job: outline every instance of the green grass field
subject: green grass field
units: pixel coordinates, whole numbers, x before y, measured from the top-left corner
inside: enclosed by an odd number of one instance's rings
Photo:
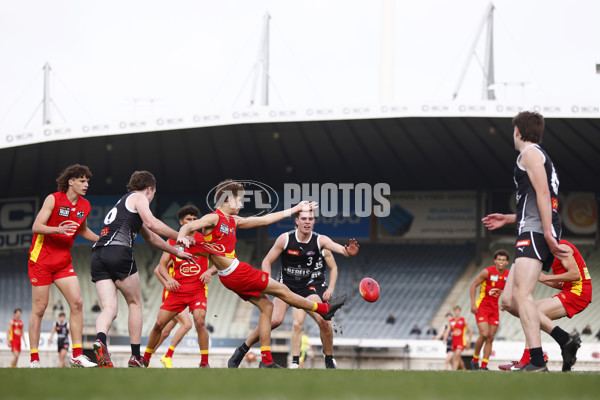
[[[115,369],[42,369],[38,370],[20,369],[0,369],[0,399],[78,399],[159,399],[163,400],[206,399],[237,399],[252,400],[289,399],[309,400],[342,399],[441,399],[449,400],[490,399],[514,400],[527,399],[570,399],[583,400],[600,398],[600,373],[558,373],[532,374],[484,371],[456,372],[426,371],[352,370],[317,370],[201,369],[147,369]]]

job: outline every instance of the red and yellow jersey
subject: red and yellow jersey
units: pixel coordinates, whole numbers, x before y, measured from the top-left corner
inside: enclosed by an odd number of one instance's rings
[[[460,337],[464,338],[466,329],[466,323],[465,318],[461,317],[457,319],[453,318],[449,321],[451,331],[453,339]]]
[[[8,340],[10,342],[19,342],[21,341],[21,337],[23,333],[23,328],[24,324],[22,320],[13,318],[10,323],[9,335]]]
[[[570,292],[584,299],[591,301],[592,293],[591,277],[584,260],[578,249],[571,243],[565,240],[560,240],[559,244],[567,245],[573,249],[573,256],[576,262],[579,271],[580,279],[576,281],[568,282],[564,282],[562,288],[562,292]],[[555,259],[552,265],[553,274],[556,275],[568,272],[559,259]]]
[[[500,274],[495,265],[486,268],[488,275],[487,279],[481,284],[479,296],[476,301],[476,306],[478,307],[483,306],[491,306],[494,308],[498,308],[498,300],[505,286],[509,271],[506,269]]]
[[[195,263],[187,260],[183,260],[171,254],[172,265],[169,269],[169,274],[181,285],[177,293],[185,294],[198,292],[202,290],[206,291],[207,289],[206,285],[199,280],[201,275],[208,270],[209,261],[207,257],[201,256],[195,259]],[[177,247],[182,251],[192,254],[200,252],[197,246],[193,246],[188,249],[181,247]],[[200,232],[195,232],[194,239],[198,242],[202,242],[203,236]],[[168,239],[169,245],[176,246],[176,240]],[[163,300],[167,297],[168,293],[165,289],[163,293]]]
[[[208,253],[229,258],[236,258],[235,249],[235,245],[237,240],[236,235],[236,222],[233,216],[226,217],[219,209],[212,213],[218,215],[219,219],[216,225],[208,235],[204,235],[204,242],[197,242],[195,247],[199,248],[201,253],[202,252]]]
[[[71,263],[71,258],[70,249],[81,228],[91,209],[90,203],[84,198],[80,196],[75,204],[71,203],[66,194],[60,191],[52,194],[55,199],[55,204],[51,215],[47,222],[47,226],[54,227],[60,226],[68,222],[75,222],[78,226],[75,232],[71,235],[63,235],[59,234],[49,235],[34,234],[30,251],[30,260],[36,263],[59,268],[63,268],[67,266]]]

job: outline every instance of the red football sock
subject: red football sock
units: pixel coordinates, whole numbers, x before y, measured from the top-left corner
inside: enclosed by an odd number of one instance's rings
[[[262,362],[265,364],[272,364],[273,362],[273,360],[272,355],[270,350],[270,346],[265,346],[261,347]]]
[[[475,355],[474,354],[472,361],[472,363],[478,363],[479,361],[479,356]]]
[[[38,361],[38,362],[40,361],[39,356],[38,349],[31,349],[30,352],[30,360],[31,362]]]
[[[524,365],[528,364],[530,361],[530,354],[529,349],[525,349],[522,357],[520,361],[521,364]]]
[[[73,358],[75,358],[82,355],[82,345],[80,344],[73,344],[72,348]]]
[[[482,369],[487,367],[488,364],[488,360],[486,359],[482,359],[481,367]]]
[[[201,364],[209,364],[209,359],[208,350],[201,350]]]
[[[322,315],[326,313],[330,310],[330,305],[327,303],[319,303],[315,302],[315,304],[313,308],[313,311],[315,311],[319,314]]]
[[[170,346],[166,354],[165,355],[166,358],[172,358],[175,348],[172,346]]]
[[[154,350],[153,350],[146,348],[145,352],[143,356],[143,357],[148,363],[149,365],[150,361],[150,360],[153,354]]]

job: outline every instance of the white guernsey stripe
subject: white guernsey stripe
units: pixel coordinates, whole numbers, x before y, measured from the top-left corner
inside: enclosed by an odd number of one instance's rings
[[[543,261],[535,245],[534,234],[535,233],[531,231],[530,234],[531,243],[538,259]]]

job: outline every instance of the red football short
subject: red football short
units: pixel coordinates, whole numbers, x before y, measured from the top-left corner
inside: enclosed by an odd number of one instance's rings
[[[266,288],[269,282],[269,274],[261,270],[256,269],[244,262],[239,262],[233,271],[226,275],[220,273],[224,271],[219,271],[219,277],[223,285],[237,294],[244,300],[247,301],[252,297],[259,296]]]
[[[76,274],[71,263],[62,268],[51,267],[37,263],[29,260],[28,265],[28,271],[30,282],[33,286],[46,286],[52,284],[55,280],[76,275]]]
[[[160,308],[165,310],[179,313],[185,310],[187,306],[191,312],[196,309],[200,309],[207,310],[207,295],[206,297],[207,290],[203,290],[194,293],[180,294],[177,292],[168,292],[168,294],[164,300]]]
[[[14,351],[21,352],[21,339],[20,336],[18,341],[16,340],[11,341],[11,351]]]
[[[589,305],[590,301],[582,296],[578,296],[573,293],[569,291],[563,291],[553,297],[557,297],[560,300],[564,307],[567,313],[568,318],[571,318],[585,309]]]
[[[465,340],[463,336],[452,336],[452,351],[461,350],[461,351],[464,350],[465,346]]]
[[[478,323],[488,322],[490,325],[499,326],[499,311],[497,306],[495,307],[483,304],[479,306],[477,314],[475,316],[477,324]]]

